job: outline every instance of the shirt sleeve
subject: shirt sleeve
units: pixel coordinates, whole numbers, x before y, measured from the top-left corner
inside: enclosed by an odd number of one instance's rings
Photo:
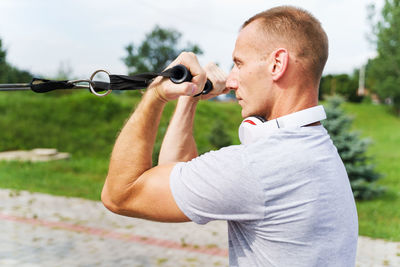
[[[170,185],[173,196],[178,206],[187,217],[199,224],[204,224],[212,220],[248,221],[261,219],[264,215],[264,201],[262,189],[259,179],[253,175],[246,162],[246,158],[243,152],[243,146],[230,146],[217,151],[212,151],[196,158],[189,162],[183,163],[178,163],[173,169],[170,176]]]

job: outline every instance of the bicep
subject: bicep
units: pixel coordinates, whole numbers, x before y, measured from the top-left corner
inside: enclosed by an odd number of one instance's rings
[[[166,164],[157,166],[143,173],[135,182],[132,189],[132,194],[125,204],[125,215],[135,217],[151,220],[165,222],[186,222],[191,220],[180,210],[175,201],[170,188],[170,174],[176,163],[171,164]]]

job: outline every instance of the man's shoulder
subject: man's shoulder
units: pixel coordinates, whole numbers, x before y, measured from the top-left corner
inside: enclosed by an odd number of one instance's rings
[[[290,153],[302,151],[319,150],[322,148],[332,149],[332,142],[327,132],[323,126],[314,126],[312,127],[304,127],[277,129],[266,133],[264,137],[261,138],[256,142],[243,146],[245,147],[243,151],[250,154],[265,153],[266,155],[283,156],[287,153]]]
[[[216,163],[220,162],[220,161],[224,162],[228,160],[241,160],[241,159],[246,148],[242,145],[231,145],[229,146],[223,147],[217,150],[212,150],[205,153],[191,160],[194,161],[201,161],[205,160],[209,161],[213,161]]]

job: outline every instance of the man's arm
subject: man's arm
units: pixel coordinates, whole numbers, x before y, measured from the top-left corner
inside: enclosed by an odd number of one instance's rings
[[[105,206],[112,211],[119,214],[134,217],[138,217],[159,220],[166,220],[166,216],[174,221],[184,221],[185,217],[180,212],[170,195],[162,189],[167,183],[166,177],[168,177],[173,165],[173,164],[152,168],[152,162],[151,157],[159,122],[165,103],[156,96],[154,89],[149,89],[143,97],[138,107],[125,125],[117,139],[113,151],[110,162],[109,170],[102,193],[102,200]],[[157,205],[162,200],[162,205]],[[161,211],[157,208],[162,206]]]
[[[226,78],[226,74],[217,66],[213,63],[209,63],[204,68],[208,78],[213,82],[213,90],[207,95],[196,97],[191,97],[183,96],[179,97],[177,105],[173,116],[170,122],[161,147],[159,158],[159,164],[162,164],[174,162],[186,162],[198,156],[196,144],[193,135],[193,126],[195,113],[197,104],[200,98],[203,99],[208,99],[229,91],[225,87]]]
[[[206,82],[206,76],[193,53],[182,53],[173,64],[184,64],[189,68],[193,76],[192,82],[187,82],[180,84],[174,84],[167,79],[157,78],[148,89],[137,108],[124,126],[115,143],[110,162],[108,174],[102,192],[102,201],[107,208],[116,213],[123,215],[161,221],[167,221],[176,222],[189,220],[176,205],[169,187],[169,175],[175,163],[165,164],[152,168],[152,153],[160,118],[166,102],[182,95],[196,95]]]
[[[174,114],[169,124],[168,129],[164,137],[159,156],[159,164],[163,164],[175,162],[184,162],[189,161],[198,156],[195,140],[193,136],[193,127],[195,112],[199,98],[180,96]]]

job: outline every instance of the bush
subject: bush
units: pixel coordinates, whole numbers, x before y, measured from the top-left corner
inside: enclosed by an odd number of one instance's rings
[[[214,124],[214,125],[209,135],[208,139],[210,143],[214,149],[220,149],[220,148],[228,146],[232,144],[232,141],[230,137],[226,132],[226,127],[224,121],[220,120],[217,120]]]
[[[343,100],[338,96],[329,98],[328,102],[328,106],[326,106],[327,120],[323,121],[323,124],[329,133],[342,159],[347,171],[355,199],[365,200],[374,198],[379,196],[384,192],[384,188],[374,182],[382,176],[374,170],[374,166],[367,162],[370,160],[366,155],[366,151],[370,142],[368,139],[360,139],[359,134],[355,132],[350,132],[349,129],[353,120],[343,112],[340,106]]]

